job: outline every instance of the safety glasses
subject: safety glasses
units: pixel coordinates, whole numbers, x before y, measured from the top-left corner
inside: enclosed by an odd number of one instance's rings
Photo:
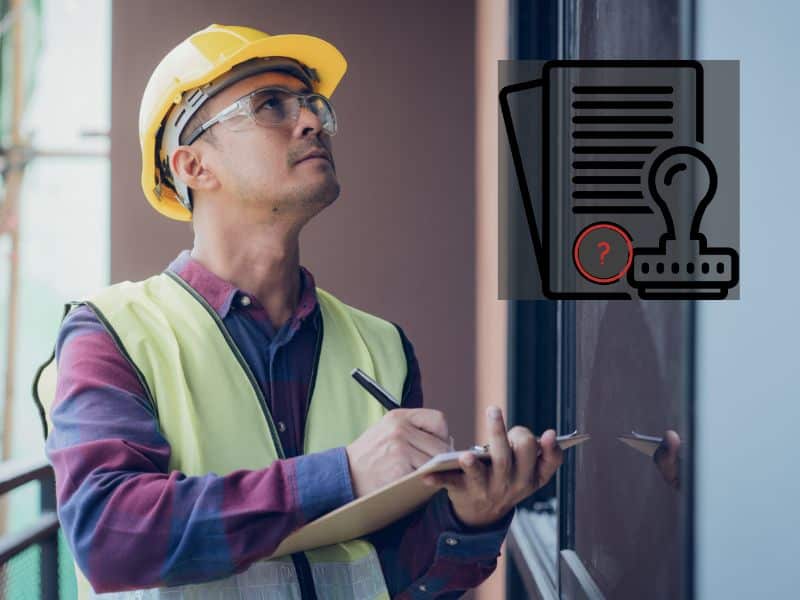
[[[232,131],[239,131],[247,128],[252,122],[265,127],[292,127],[297,120],[301,107],[305,107],[318,117],[325,132],[332,136],[336,133],[337,126],[334,110],[328,99],[318,93],[303,93],[276,86],[271,86],[256,90],[240,98],[225,108],[193,131],[184,143],[190,145],[215,124],[223,123],[226,128]]]

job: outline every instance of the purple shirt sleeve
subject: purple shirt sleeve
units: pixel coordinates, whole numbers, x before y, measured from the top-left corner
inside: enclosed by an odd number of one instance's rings
[[[253,561],[270,554],[289,533],[309,521],[354,499],[345,448],[278,460],[262,470],[238,470],[226,475],[189,476],[169,469],[170,445],[159,431],[158,424],[134,371],[90,308],[83,306],[73,310],[63,321],[56,344],[58,371],[56,397],[50,414],[53,426],[46,443],[46,453],[56,473],[58,515],[73,555],[97,593],[205,581],[244,571]]]
[[[477,586],[490,576],[496,567],[496,561],[515,511],[510,511],[494,526],[483,528],[471,528],[460,522],[454,512],[446,490],[442,489],[437,492],[428,503],[413,513],[370,536],[370,540],[377,549],[391,598],[438,597],[458,597],[460,593]],[[400,327],[396,327],[400,333],[409,368],[402,403],[403,408],[421,408],[423,404],[420,369],[412,345]]]

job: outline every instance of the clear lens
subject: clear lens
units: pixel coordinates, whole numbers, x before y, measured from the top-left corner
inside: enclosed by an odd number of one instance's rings
[[[335,114],[331,105],[323,96],[315,95],[308,99],[308,104],[310,108],[319,119],[324,130],[330,135],[335,135],[337,128]]]
[[[259,91],[251,96],[252,114],[257,123],[266,126],[280,126],[294,123],[298,116],[301,104],[307,106],[320,120],[322,127],[330,136],[336,132],[336,124],[333,109],[324,97],[314,94],[303,96],[287,91],[273,88]]]
[[[229,130],[238,131],[245,129],[248,125],[251,117],[257,124],[268,127],[292,126],[298,118],[301,105],[305,106],[319,118],[322,128],[330,135],[334,135],[337,128],[335,115],[332,107],[325,97],[317,94],[311,94],[304,96],[279,88],[266,88],[252,93],[231,106],[229,115],[224,115],[220,120]]]
[[[252,95],[251,100],[252,113],[254,117],[259,124],[270,126],[282,125],[290,116],[293,120],[296,115],[297,103],[297,97],[287,92],[273,89],[261,91]]]
[[[250,112],[248,103],[250,98],[242,98],[224,110],[219,115],[219,121],[222,126],[228,130],[236,132],[244,130],[252,126],[252,121],[249,116]]]

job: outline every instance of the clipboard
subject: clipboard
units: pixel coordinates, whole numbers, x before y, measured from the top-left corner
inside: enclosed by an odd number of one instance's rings
[[[623,434],[616,437],[619,441],[627,445],[635,450],[652,458],[659,446],[663,442],[663,437],[644,435],[633,431],[629,434]]]
[[[372,492],[334,510],[307,524],[286,537],[269,559],[362,537],[380,529],[411,513],[430,499],[440,488],[429,487],[422,481],[425,475],[435,472],[460,469],[458,457],[463,451],[454,451],[437,455],[411,473]],[[560,448],[566,449],[591,439],[589,434],[580,434],[576,432],[556,438]],[[474,446],[469,450],[482,460],[490,460],[491,456],[486,446]]]

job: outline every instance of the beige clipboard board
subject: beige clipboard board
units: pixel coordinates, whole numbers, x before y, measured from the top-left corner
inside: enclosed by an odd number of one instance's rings
[[[662,442],[663,438],[655,436],[643,435],[633,431],[629,434],[623,434],[616,437],[619,441],[627,445],[635,450],[652,458],[659,446]]]
[[[425,475],[433,472],[460,469],[458,458],[462,451],[455,451],[437,455],[413,472],[385,486],[336,509],[311,522],[287,536],[269,558],[274,558],[297,552],[329,545],[365,536],[386,526],[412,512],[429,500],[440,488],[429,487],[422,481]],[[589,440],[590,435],[574,433],[557,437],[560,448],[565,449]],[[491,458],[484,448],[475,447],[470,450],[483,459]]]

